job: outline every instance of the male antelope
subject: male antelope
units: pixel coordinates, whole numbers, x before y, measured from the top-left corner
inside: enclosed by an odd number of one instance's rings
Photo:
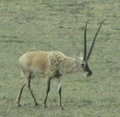
[[[46,105],[48,94],[50,90],[50,83],[52,78],[58,79],[58,88],[60,103],[61,108],[63,109],[61,99],[61,77],[65,74],[74,73],[83,71],[87,73],[87,77],[92,75],[92,71],[90,69],[88,65],[88,61],[94,45],[97,35],[103,23],[103,21],[101,24],[93,40],[93,42],[91,46],[90,50],[87,56],[86,57],[87,52],[86,39],[86,33],[88,20],[85,27],[84,36],[84,56],[82,61],[80,58],[81,57],[74,58],[68,57],[64,54],[62,52],[56,51],[34,51],[28,52],[24,54],[19,58],[19,62],[20,66],[22,72],[25,77],[25,78],[20,84],[20,90],[18,96],[16,100],[16,104],[17,103],[19,107],[20,105],[20,100],[24,86],[27,85],[28,88],[34,101],[35,105],[39,105],[38,104],[31,89],[30,85],[31,79],[33,79],[38,73],[40,76],[41,77],[46,77],[47,79],[47,86],[46,95],[44,101],[44,107],[46,107]]]

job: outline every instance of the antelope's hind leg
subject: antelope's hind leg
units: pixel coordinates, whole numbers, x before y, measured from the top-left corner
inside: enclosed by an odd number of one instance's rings
[[[37,107],[38,104],[33,93],[31,89],[30,82],[31,84],[32,74],[30,71],[29,77],[27,79],[27,86],[33,99],[33,101]]]
[[[20,105],[20,101],[23,90],[25,86],[26,84],[28,88],[32,97],[34,102],[37,107],[38,103],[37,103],[33,93],[30,86],[31,80],[31,76],[32,78],[31,74],[33,73],[29,72],[25,72],[25,78],[27,79],[22,80],[20,83],[20,87],[18,96],[16,100],[16,102],[18,105],[19,107]]]
[[[22,93],[23,90],[26,84],[26,79],[22,80],[20,83],[20,87],[18,97],[17,96],[16,102],[18,105],[19,107],[20,105],[20,101]]]

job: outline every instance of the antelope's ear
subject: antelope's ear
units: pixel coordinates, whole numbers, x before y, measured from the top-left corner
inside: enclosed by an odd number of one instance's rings
[[[80,52],[80,53],[79,57],[82,58],[83,58],[83,52]]]
[[[80,61],[80,57],[78,57],[74,55],[72,56],[78,61]]]
[[[83,56],[84,58],[84,53],[82,51],[80,54],[79,60],[80,58],[81,63],[84,63],[85,62]]]
[[[73,57],[76,58],[77,58],[77,56],[73,54]]]
[[[74,59],[75,58],[79,58],[77,56],[73,54]]]

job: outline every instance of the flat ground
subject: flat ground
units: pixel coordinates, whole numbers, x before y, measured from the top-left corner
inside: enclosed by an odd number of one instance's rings
[[[51,0],[51,2],[48,0],[0,0],[0,117],[120,117],[120,2],[117,0],[60,0]],[[83,52],[83,40],[84,28],[85,24],[88,19],[90,20],[88,25],[87,36],[88,48],[89,48],[93,39],[97,29],[101,21],[105,20],[105,21],[100,31],[93,50],[91,57],[89,61],[89,65],[94,74],[89,78],[85,78],[83,73],[80,73],[66,76],[63,81],[62,86],[62,92],[64,111],[59,108],[58,103],[58,94],[56,89],[57,85],[56,81],[52,81],[51,91],[48,98],[47,109],[43,108],[43,100],[45,95],[46,89],[46,79],[39,78],[35,78],[32,82],[32,88],[39,104],[36,108],[33,103],[29,92],[27,88],[24,89],[21,101],[22,106],[18,108],[15,102],[18,93],[19,87],[19,83],[22,78],[20,78],[20,71],[18,63],[18,60],[21,55],[27,51],[34,50],[56,50],[61,51],[67,55],[72,57],[74,55],[79,56],[79,54]]]

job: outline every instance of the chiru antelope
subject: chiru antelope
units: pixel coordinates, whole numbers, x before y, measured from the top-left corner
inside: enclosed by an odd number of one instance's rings
[[[48,107],[46,105],[48,94],[50,90],[50,86],[52,78],[53,79],[57,79],[58,81],[58,91],[60,103],[60,106],[63,110],[61,93],[62,88],[61,87],[61,79],[63,75],[68,74],[80,72],[85,72],[87,77],[91,76],[92,75],[92,71],[90,69],[88,65],[88,61],[90,57],[95,41],[99,31],[103,23],[103,20],[101,23],[96,33],[94,38],[90,49],[87,55],[86,35],[86,33],[88,21],[87,21],[85,26],[84,37],[84,54],[81,61],[81,57],[69,57],[62,53],[63,52],[55,51],[31,51],[24,54],[19,58],[19,63],[23,76],[24,74],[25,79],[21,81],[20,86],[20,88],[18,96],[16,100],[16,102],[20,107],[20,101],[22,93],[23,90],[25,86],[27,86],[29,90],[35,104],[35,105],[39,105],[38,104],[32,91],[31,88],[30,84],[32,79],[33,79],[38,73],[40,77],[44,77],[47,78],[47,88],[45,97],[44,102],[44,107]]]

